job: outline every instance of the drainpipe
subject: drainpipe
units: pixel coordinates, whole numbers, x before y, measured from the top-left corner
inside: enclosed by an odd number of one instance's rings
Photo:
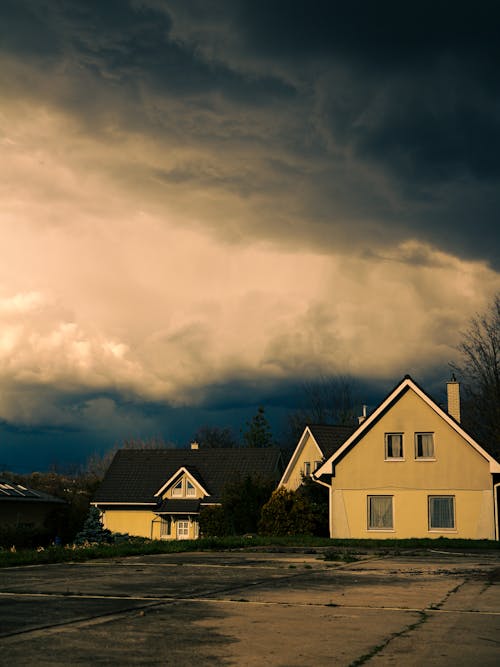
[[[498,500],[498,491],[497,491],[500,486],[500,482],[493,485],[493,500],[494,504],[495,536],[495,540],[498,541],[500,536],[499,535],[499,531]]]

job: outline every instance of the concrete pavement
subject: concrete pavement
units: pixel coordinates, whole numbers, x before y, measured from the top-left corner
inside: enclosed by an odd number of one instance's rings
[[[500,587],[498,554],[467,555],[426,552],[418,555],[376,557],[364,554],[354,563],[328,562],[319,554],[264,552],[224,552],[149,556],[84,563],[0,569],[0,663],[12,665],[278,665],[283,666],[342,665],[496,665],[500,663]]]

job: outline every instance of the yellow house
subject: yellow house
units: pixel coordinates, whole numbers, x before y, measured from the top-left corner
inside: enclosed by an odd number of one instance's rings
[[[499,529],[498,517],[499,511],[500,464],[479,445],[460,425],[459,384],[454,381],[448,383],[448,413],[436,403],[407,375],[376,409],[314,473],[314,479],[330,489],[330,535],[334,538],[386,538],[439,537],[481,539],[498,539]]]
[[[280,481],[279,486],[294,492],[302,483],[304,478],[309,477],[337,450],[354,431],[354,427],[350,426],[338,425],[310,425],[306,426],[297,446],[294,451]]]
[[[200,449],[194,442],[190,449],[118,450],[94,498],[93,504],[101,510],[104,527],[112,531],[154,539],[195,539],[199,537],[199,513],[203,507],[220,504],[221,495],[226,483],[248,477],[272,478],[276,479],[280,471],[281,453],[278,448]]]

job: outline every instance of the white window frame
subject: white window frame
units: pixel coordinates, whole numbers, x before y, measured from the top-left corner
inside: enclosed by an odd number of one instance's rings
[[[372,494],[367,496],[367,527],[369,531],[388,532],[394,532],[394,526],[395,522],[394,517],[394,498],[392,495],[380,494]],[[378,526],[372,525],[372,501],[375,499],[380,499],[382,498],[390,500],[390,510],[391,526]]]
[[[184,495],[184,481],[185,480],[181,479],[172,487],[171,496],[174,497],[183,497]]]
[[[428,495],[428,526],[429,532],[457,532],[456,523],[456,500],[454,495],[438,494],[434,495]],[[453,526],[439,526],[433,525],[433,519],[431,507],[433,501],[438,499],[442,500],[446,499],[451,501],[452,519]]]
[[[415,448],[415,460],[420,461],[436,461],[435,454],[435,446],[434,433],[429,431],[422,431],[420,432],[415,432],[414,436]],[[418,456],[418,436],[432,436],[432,456]]]
[[[177,539],[189,539],[190,520],[180,519],[182,520],[177,520],[176,525],[176,533]]]
[[[401,432],[389,432],[385,434],[385,461],[404,461],[404,454],[405,450],[404,445],[404,434]],[[399,436],[401,444],[401,448],[402,456],[397,456],[389,455],[389,445],[390,439],[394,436]]]

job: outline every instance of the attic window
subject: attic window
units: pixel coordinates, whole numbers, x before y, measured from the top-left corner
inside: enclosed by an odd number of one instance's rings
[[[186,496],[195,496],[196,494],[196,490],[194,485],[188,480],[186,480]]]
[[[403,433],[385,433],[385,460],[403,460]]]
[[[304,476],[310,476],[311,472],[311,464],[309,461],[305,461],[307,462],[304,462]]]
[[[179,497],[183,496],[183,480],[181,479],[180,481],[176,483],[174,487],[172,489],[172,497]]]

